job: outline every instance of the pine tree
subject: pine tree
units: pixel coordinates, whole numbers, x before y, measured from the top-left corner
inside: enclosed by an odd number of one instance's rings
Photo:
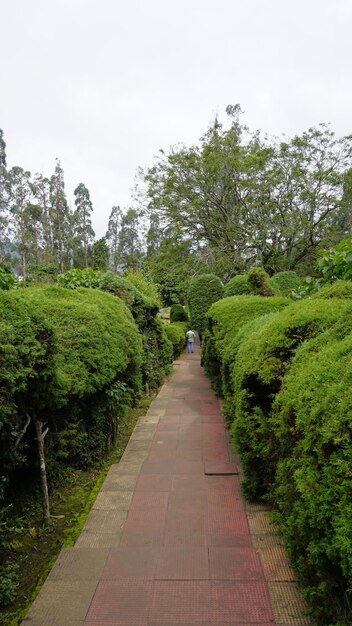
[[[139,266],[141,261],[142,247],[139,234],[140,230],[140,226],[138,214],[136,210],[130,208],[121,220],[121,226],[118,239],[118,255],[119,261],[123,269],[137,269]]]
[[[110,253],[110,261],[112,269],[116,272],[118,267],[118,255],[119,239],[119,235],[121,224],[122,212],[119,206],[113,206],[109,217],[108,228],[105,239],[107,240]]]
[[[75,265],[82,266],[87,268],[89,265],[88,255],[89,257],[89,250],[94,240],[95,233],[92,227],[91,218],[93,207],[88,190],[83,183],[80,183],[74,191],[76,211],[73,216],[73,223],[75,251]]]
[[[66,268],[70,266],[72,259],[71,243],[72,237],[71,215],[69,209],[65,193],[64,173],[59,160],[57,158],[56,163],[55,171],[50,180],[50,199],[52,210],[53,247],[60,272],[64,272]]]
[[[3,138],[3,132],[0,128],[0,262],[4,262],[5,258],[6,236],[8,226],[8,222],[7,207],[5,186],[7,173],[6,168],[6,144]]]

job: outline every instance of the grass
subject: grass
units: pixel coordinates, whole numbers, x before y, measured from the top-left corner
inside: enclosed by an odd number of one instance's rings
[[[36,503],[29,503],[19,516],[13,516],[7,520],[7,528],[11,527],[5,551],[19,567],[20,574],[16,598],[11,605],[0,611],[0,626],[18,626],[24,618],[30,606],[40,590],[58,555],[63,547],[73,546],[81,531],[108,471],[111,465],[119,462],[127,445],[138,418],[146,413],[154,396],[145,396],[135,408],[130,410],[127,416],[120,421],[117,445],[111,452],[101,468],[87,471],[70,470],[64,483],[51,494],[51,509],[52,519],[49,525],[43,526],[41,507]]]

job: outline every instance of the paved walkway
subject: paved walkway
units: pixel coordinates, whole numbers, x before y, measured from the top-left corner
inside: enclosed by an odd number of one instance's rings
[[[310,624],[302,615],[302,606],[292,574],[283,558],[282,549],[265,515],[264,507],[249,507],[247,511],[241,497],[238,472],[231,455],[218,401],[199,363],[198,350],[194,355],[185,355],[174,363],[174,373],[153,402],[146,417],[140,418],[120,464],[112,466],[75,547],[64,549],[23,624],[38,626],[211,626],[281,626]]]

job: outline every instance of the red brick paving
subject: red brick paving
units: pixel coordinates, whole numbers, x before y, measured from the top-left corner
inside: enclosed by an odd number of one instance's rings
[[[85,622],[86,626],[229,626],[273,626],[275,623],[260,559],[252,544],[241,494],[237,469],[230,456],[228,442],[218,400],[211,390],[196,354],[185,356],[177,362],[176,371],[163,390],[162,398],[167,400],[165,415],[161,417],[152,440],[148,456],[142,465],[123,531],[119,546],[111,549]]]

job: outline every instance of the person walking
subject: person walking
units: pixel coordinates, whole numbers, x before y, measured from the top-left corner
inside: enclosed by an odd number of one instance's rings
[[[188,330],[186,334],[187,342],[187,352],[189,353],[193,353],[194,351],[194,343],[195,335],[194,331],[190,329],[191,330]]]

